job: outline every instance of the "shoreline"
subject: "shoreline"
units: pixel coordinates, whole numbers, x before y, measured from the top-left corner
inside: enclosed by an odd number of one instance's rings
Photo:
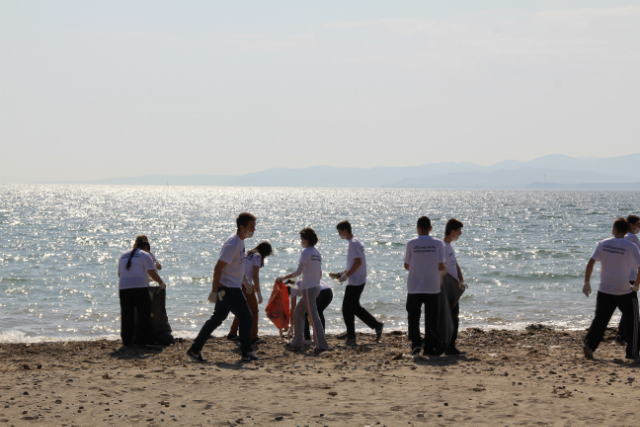
[[[262,360],[245,364],[241,363],[237,344],[224,338],[211,338],[202,351],[209,363],[194,364],[184,355],[191,341],[179,337],[177,344],[160,350],[140,348],[122,348],[118,341],[73,341],[31,344],[0,344],[0,425],[79,425],[141,422],[148,425],[266,425],[277,421],[279,425],[355,425],[464,424],[577,424],[633,425],[637,423],[636,407],[640,401],[640,365],[624,359],[624,349],[613,342],[613,330],[609,328],[593,362],[583,358],[582,350],[583,331],[562,331],[544,327],[521,331],[468,329],[460,332],[458,347],[468,353],[460,357],[440,356],[415,361],[408,355],[410,348],[405,332],[386,332],[380,344],[376,343],[373,334],[357,333],[358,346],[349,347],[332,335],[327,336],[332,350],[324,357],[314,356],[311,348],[299,354],[283,350],[284,339],[269,335],[257,351]]]

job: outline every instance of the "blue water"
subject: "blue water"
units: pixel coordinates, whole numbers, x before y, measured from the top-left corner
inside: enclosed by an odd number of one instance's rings
[[[433,235],[441,239],[447,218],[456,217],[465,224],[462,237],[455,244],[459,263],[470,288],[461,299],[461,327],[521,328],[531,323],[542,323],[571,329],[588,327],[596,301],[581,294],[585,267],[597,241],[609,237],[614,218],[639,211],[640,193],[559,191],[497,191],[364,189],[246,188],[133,186],[23,185],[0,185],[0,342],[24,342],[118,336],[120,323],[116,264],[119,255],[129,249],[137,234],[146,234],[159,261],[164,265],[161,275],[168,285],[167,311],[176,336],[193,337],[214,308],[205,300],[210,290],[211,276],[222,242],[235,230],[235,218],[240,211],[250,211],[258,217],[256,236],[246,241],[247,250],[263,240],[270,240],[275,250],[260,273],[266,300],[274,278],[296,268],[300,250],[298,230],[310,225],[319,234],[325,280],[332,284],[336,297],[326,312],[329,332],[344,331],[340,310],[344,287],[327,277],[328,272],[345,269],[347,245],[334,230],[338,221],[348,219],[354,227],[354,234],[364,243],[369,267],[367,285],[361,303],[390,329],[406,329],[406,276],[402,259],[405,242],[414,237],[417,217],[427,215],[433,220]],[[261,334],[275,334],[276,330],[264,314],[262,304],[260,318]],[[230,319],[217,331],[218,335],[227,333]],[[597,283],[598,266],[592,282]]]

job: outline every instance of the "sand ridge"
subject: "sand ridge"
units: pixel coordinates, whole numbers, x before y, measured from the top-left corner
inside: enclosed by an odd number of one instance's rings
[[[326,356],[314,356],[311,348],[301,354],[283,350],[284,339],[268,336],[258,351],[262,361],[241,364],[238,345],[223,338],[212,338],[203,349],[207,364],[194,364],[184,355],[191,341],[180,339],[176,345],[160,350],[140,348],[123,349],[118,341],[106,341],[0,345],[0,425],[83,425],[106,424],[248,426],[253,425],[304,426],[361,426],[440,425],[455,423],[465,425],[579,425],[584,424],[639,425],[640,366],[624,359],[624,349],[614,343],[611,331],[595,354],[596,361],[585,360],[582,354],[583,331],[555,331],[539,325],[526,331],[487,331],[468,329],[460,333],[459,348],[468,352],[462,357],[433,357],[415,361],[408,356],[410,347],[405,334],[398,331],[385,334],[381,343],[375,343],[373,334],[358,334],[358,346],[350,347],[331,335],[328,341],[333,350]]]

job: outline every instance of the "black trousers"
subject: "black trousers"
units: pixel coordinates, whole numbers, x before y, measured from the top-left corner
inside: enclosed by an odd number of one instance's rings
[[[316,304],[323,329],[326,333],[325,318],[323,312],[330,304],[333,298],[333,292],[331,288],[326,289],[322,290],[316,299]],[[306,340],[311,340],[310,329],[309,321],[307,312],[304,316],[305,319],[304,338]]]
[[[408,337],[412,344],[412,352],[416,349],[420,349],[424,342],[424,354],[438,354],[437,350],[439,343],[437,330],[439,314],[438,294],[407,294],[406,309],[408,313]],[[425,333],[424,340],[421,339],[420,328],[420,321],[422,308],[423,304],[425,307]]]
[[[253,317],[246,299],[241,288],[231,288],[220,286],[217,291],[218,297],[213,314],[210,319],[206,321],[192,345],[190,349],[197,353],[201,351],[209,337],[213,332],[228,316],[230,312],[234,314],[239,321],[239,338],[241,346],[241,351],[244,356],[253,350],[251,343],[251,337]],[[221,296],[221,292],[224,292],[224,296]]]
[[[362,285],[356,286],[350,285],[346,287],[342,308],[343,316],[347,331],[347,339],[355,339],[355,317],[358,317],[362,321],[370,328],[374,329],[381,324],[365,309],[360,304],[360,298],[365,286],[364,282]]]
[[[150,315],[151,317],[151,303],[148,288],[136,288],[119,290],[119,295],[121,310],[121,336],[123,345],[127,345],[138,344],[142,345],[152,343]],[[133,342],[135,334],[135,315],[136,309],[138,314],[139,329],[141,336],[137,337],[136,343]]]
[[[454,329],[452,337],[447,349],[448,350],[452,350],[456,348],[456,342],[458,334],[459,324],[459,303],[458,303],[451,309],[451,313],[453,321]]]
[[[626,320],[624,314],[621,317],[618,328],[617,335],[623,339],[625,339],[626,333],[625,322]],[[630,284],[633,285],[635,281],[630,281]]]
[[[622,337],[627,340],[626,357],[632,359],[638,357],[638,326],[639,318],[637,293],[633,292],[622,295],[614,295],[598,292],[597,296],[595,316],[587,334],[584,343],[590,348],[595,351],[600,343],[610,319],[616,308],[619,308],[625,319],[626,336]]]

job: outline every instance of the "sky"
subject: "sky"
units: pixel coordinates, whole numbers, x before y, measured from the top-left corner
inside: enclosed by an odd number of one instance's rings
[[[142,1],[44,1],[0,0],[0,183],[76,181],[157,174],[182,175],[237,175],[278,167],[300,168],[318,165],[345,167],[406,166],[451,161],[489,165],[506,159],[525,161],[548,154],[562,154],[578,157],[608,157],[640,152],[640,1],[488,1],[476,0],[426,1]]]

